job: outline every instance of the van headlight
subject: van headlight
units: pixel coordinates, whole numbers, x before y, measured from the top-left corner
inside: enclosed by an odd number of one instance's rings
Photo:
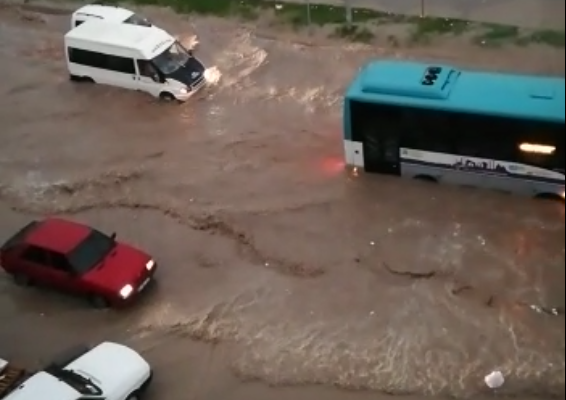
[[[133,286],[129,284],[127,284],[120,290],[119,295],[124,299],[128,298],[132,293],[133,291]]]
[[[155,261],[154,260],[150,260],[146,263],[146,267],[147,271],[151,271],[155,265]]]
[[[187,94],[188,92],[187,88],[185,86],[184,88],[180,88],[179,91],[180,94]]]

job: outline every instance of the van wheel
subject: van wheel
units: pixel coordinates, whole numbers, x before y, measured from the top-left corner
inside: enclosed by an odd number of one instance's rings
[[[141,399],[138,393],[136,392],[135,392],[131,394],[127,397],[127,400],[139,400]]]
[[[98,295],[92,295],[88,298],[92,306],[97,309],[105,309],[110,307],[110,303],[105,297]]]
[[[434,183],[438,183],[437,179],[429,175],[418,175],[413,178],[416,180],[418,180],[423,182]]]
[[[31,282],[30,278],[25,275],[18,273],[17,273],[13,275],[13,279],[17,286],[30,286],[32,282]]]
[[[88,77],[73,75],[71,74],[69,77],[70,81],[74,82],[83,83],[94,83],[94,81],[92,78]]]
[[[160,100],[164,101],[169,102],[175,101],[177,99],[170,93],[166,92],[162,92],[159,96]]]
[[[560,202],[564,203],[564,198],[554,193],[540,193],[535,196],[535,199],[540,200],[542,200]]]

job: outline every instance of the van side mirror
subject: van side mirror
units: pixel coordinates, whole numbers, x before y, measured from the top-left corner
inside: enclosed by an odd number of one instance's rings
[[[159,74],[155,73],[151,74],[151,76],[152,80],[158,83],[162,83],[163,81],[160,76]]]
[[[116,236],[116,232],[113,232],[110,236],[111,239],[114,240],[115,240],[117,235]]]

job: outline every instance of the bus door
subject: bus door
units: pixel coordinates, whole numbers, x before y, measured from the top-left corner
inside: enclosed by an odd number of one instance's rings
[[[399,135],[392,132],[391,133],[383,132],[369,132],[364,135],[364,167],[367,172],[380,173],[395,175],[400,175],[401,171],[400,156],[400,146]]]

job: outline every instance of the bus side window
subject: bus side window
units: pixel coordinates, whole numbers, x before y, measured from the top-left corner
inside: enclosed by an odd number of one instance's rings
[[[382,106],[364,102],[356,101],[350,101],[350,118],[352,134],[352,140],[357,141],[363,141],[367,135],[371,135],[378,134],[380,127],[387,127],[388,120],[381,120],[382,116]]]
[[[499,160],[508,160],[513,159],[513,141],[509,136],[512,129],[504,119],[481,115],[463,114],[455,114],[455,119],[453,123],[453,128],[457,134],[455,135],[456,141],[455,146],[456,153],[460,155],[465,156]]]
[[[453,150],[453,143],[454,137],[457,133],[450,128],[448,119],[448,115],[444,112],[433,110],[406,108],[402,120],[404,125],[403,129],[407,140],[414,143],[415,148],[433,152],[446,153],[451,153]]]

